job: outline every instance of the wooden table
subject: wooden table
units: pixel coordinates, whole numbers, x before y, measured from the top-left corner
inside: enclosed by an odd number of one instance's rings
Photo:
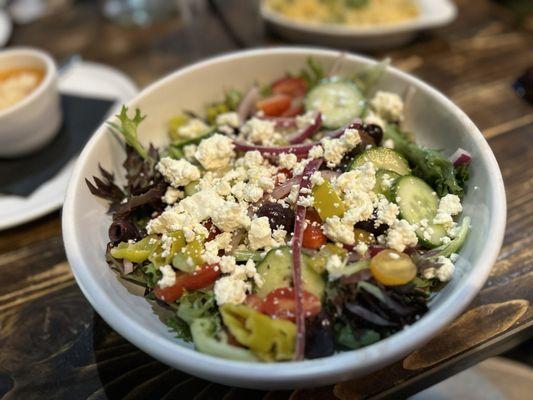
[[[506,185],[508,208],[508,222],[504,246],[485,286],[464,314],[430,343],[402,360],[367,377],[329,387],[305,391],[269,393],[231,388],[207,382],[172,369],[150,357],[120,337],[96,314],[75,284],[64,254],[59,211],[24,226],[0,233],[0,399],[100,399],[113,398],[278,399],[352,399],[402,397],[418,391],[476,363],[489,356],[502,352],[531,335],[533,323],[533,209],[533,107],[517,97],[510,87],[514,79],[528,66],[533,65],[533,26],[530,20],[520,29],[509,12],[485,0],[461,0],[459,18],[450,26],[421,36],[409,46],[375,56],[391,55],[394,65],[418,76],[444,92],[468,114],[484,133],[500,164]],[[146,29],[124,29],[111,24],[101,17],[95,2],[84,2],[31,25],[16,28],[10,45],[31,45],[45,48],[60,60],[73,53],[80,53],[84,58],[107,63],[127,72],[142,86],[170,71],[201,57],[246,46],[281,42],[265,33],[249,3],[239,0],[225,0],[225,9],[212,8],[222,2],[213,1],[197,16],[193,27],[186,28],[177,17]]]

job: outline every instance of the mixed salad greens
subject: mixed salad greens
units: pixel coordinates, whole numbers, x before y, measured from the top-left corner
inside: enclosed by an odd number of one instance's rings
[[[146,147],[138,141],[137,131],[144,118],[139,109],[132,114],[125,106],[110,127],[125,140],[125,186],[116,185],[113,174],[100,167],[101,175],[86,183],[93,194],[107,200],[112,219],[105,259],[123,278],[145,287],[145,296],[168,309],[173,316],[165,322],[180,338],[193,342],[198,351],[225,358],[249,361],[277,361],[324,357],[339,351],[359,348],[381,340],[415,322],[426,312],[429,298],[453,276],[455,259],[469,231],[469,217],[458,222],[471,156],[461,148],[449,159],[439,151],[418,146],[402,128],[405,104],[398,94],[375,90],[375,84],[387,67],[386,61],[348,77],[338,76],[335,67],[328,73],[312,59],[298,75],[286,75],[262,88],[256,85],[243,94],[229,89],[221,101],[208,104],[202,116],[185,110],[168,121],[169,146],[162,148]]]

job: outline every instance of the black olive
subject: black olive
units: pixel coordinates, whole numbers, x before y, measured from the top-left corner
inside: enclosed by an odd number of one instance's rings
[[[363,131],[369,135],[374,141],[377,146],[382,141],[383,137],[383,131],[381,127],[377,125],[373,124],[365,124],[363,127]]]
[[[334,353],[334,338],[332,322],[328,315],[323,311],[314,317],[306,320],[306,331],[305,352],[305,356],[307,359],[311,359],[329,356]]]
[[[355,228],[362,229],[373,234],[377,237],[378,236],[384,233],[390,227],[386,224],[382,224],[376,227],[375,222],[377,217],[375,211],[369,220],[357,222],[355,225]]]
[[[294,212],[289,208],[284,208],[281,204],[270,202],[264,202],[261,206],[256,213],[258,217],[267,217],[269,221],[269,224],[272,230],[277,229],[281,226],[281,227],[288,232],[292,232],[294,224]]]
[[[108,231],[108,234],[111,241],[116,244],[120,242],[124,242],[133,239],[139,239],[140,235],[139,229],[135,225],[135,224],[127,220],[123,219],[115,219],[111,224]]]

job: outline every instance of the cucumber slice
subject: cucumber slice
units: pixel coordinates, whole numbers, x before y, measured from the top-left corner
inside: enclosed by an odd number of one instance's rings
[[[389,201],[393,201],[395,196],[394,195],[394,186],[400,175],[393,171],[387,170],[379,170],[376,174],[376,183],[373,189],[375,193],[384,195]]]
[[[256,267],[263,280],[263,285],[255,290],[257,295],[262,298],[266,297],[272,290],[283,287],[290,287],[292,283],[292,255],[289,247],[281,247],[281,248],[270,250],[267,254],[262,262]],[[304,255],[302,266],[302,281],[304,290],[314,294],[322,299],[325,289],[325,281],[320,275],[307,266],[306,258]]]
[[[400,209],[400,216],[412,224],[420,225],[423,220],[427,220],[427,227],[419,227],[416,232],[421,243],[429,247],[436,247],[442,243],[442,239],[446,234],[445,229],[440,225],[433,224],[432,222],[437,212],[439,199],[435,192],[426,182],[419,178],[412,176],[404,176],[397,181],[395,193],[396,199]]]
[[[333,81],[329,80],[319,84],[308,93],[305,100],[305,107],[307,111],[314,110],[321,112],[322,116],[322,123],[324,127],[334,129],[347,124],[362,114],[365,102],[362,94],[354,83],[346,81]]]
[[[407,175],[411,173],[407,160],[402,155],[391,149],[383,147],[372,147],[355,158],[350,167],[350,170],[369,162],[373,163],[376,169],[382,169],[392,171],[400,175]]]

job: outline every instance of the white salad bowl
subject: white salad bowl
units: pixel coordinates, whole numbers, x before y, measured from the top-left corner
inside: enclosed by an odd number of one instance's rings
[[[262,1],[260,11],[262,17],[270,28],[285,38],[296,42],[352,49],[367,50],[374,50],[398,47],[412,40],[420,30],[433,29],[447,24],[453,21],[457,14],[456,5],[450,0],[413,0],[419,9],[419,14],[414,18],[396,23],[359,26],[351,25],[317,23],[302,21],[296,21],[270,9]]]
[[[492,151],[478,129],[463,112],[441,93],[414,77],[390,67],[377,87],[402,94],[410,87],[416,89],[406,111],[406,126],[415,133],[419,143],[442,149],[449,155],[460,147],[472,153],[471,176],[464,202],[464,214],[471,217],[472,230],[460,253],[454,277],[430,304],[430,311],[417,322],[392,336],[362,349],[344,352],[322,359],[272,364],[241,362],[218,358],[195,351],[191,345],[176,339],[154,312],[152,305],[142,297],[131,294],[107,265],[104,258],[110,216],[106,214],[107,204],[90,193],[83,179],[99,174],[98,164],[122,177],[123,173],[121,165],[125,156],[122,143],[103,125],[97,130],[80,155],[71,179],[63,209],[63,236],[69,262],[80,288],[102,318],[128,340],[152,356],[171,366],[203,378],[225,384],[251,388],[274,389],[316,386],[332,383],[367,374],[399,359],[428,341],[461,313],[483,285],[498,254],[503,238],[506,215],[506,200],[500,171]],[[181,110],[201,111],[203,105],[222,98],[224,89],[233,88],[245,91],[253,82],[268,83],[289,71],[298,72],[311,56],[328,67],[338,59],[339,52],[312,48],[271,48],[249,50],[216,57],[181,69],[161,79],[144,90],[129,103],[130,108],[138,107],[148,116],[141,126],[139,134],[142,142],[160,145],[166,143],[166,121]],[[346,53],[340,73],[349,74],[356,70],[375,64],[374,60]]]

